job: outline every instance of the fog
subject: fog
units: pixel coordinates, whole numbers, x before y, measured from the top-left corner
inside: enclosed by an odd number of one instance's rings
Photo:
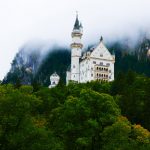
[[[54,0],[56,1],[50,0],[0,0],[0,66],[0,81],[10,68],[10,64],[15,55],[22,46],[27,42],[31,40],[38,41],[46,41],[51,45],[56,44],[68,47],[71,41],[71,33],[75,19],[76,11],[78,11],[80,21],[82,21],[84,33],[83,38],[83,42],[85,46],[98,42],[101,35],[103,35],[105,42],[110,41],[123,40],[127,37],[133,46],[138,40],[143,33],[147,36],[149,36],[150,30],[150,10],[149,8],[150,4],[150,0]]]

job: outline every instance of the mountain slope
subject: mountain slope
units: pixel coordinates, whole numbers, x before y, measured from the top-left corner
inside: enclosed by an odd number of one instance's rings
[[[62,48],[58,49],[59,48],[55,49],[47,54],[47,58],[46,56],[42,63],[38,70],[38,71],[35,76],[35,80],[39,82],[39,83],[44,85],[47,86],[50,84],[50,78],[49,78],[52,73],[56,71],[57,73],[60,77],[63,82],[65,82],[66,75],[66,71],[69,65],[70,65],[71,57],[70,51],[69,51],[66,49]]]
[[[56,71],[59,75],[60,76],[62,81],[65,82],[66,75],[66,71],[71,61],[71,56],[70,51],[66,48],[59,47],[55,47],[51,48],[49,47],[46,53],[42,54],[43,47],[38,47],[34,48],[28,47],[23,49],[17,54],[12,63],[12,66],[10,70],[6,76],[3,81],[3,83],[11,83],[15,84],[19,79],[22,85],[23,84],[30,84],[34,81],[35,81],[45,86],[49,86],[50,82],[49,78],[52,73]],[[114,49],[116,57],[115,68],[115,77],[120,71],[123,72],[127,72],[128,70],[132,70],[140,74],[143,74],[147,76],[150,76],[150,60],[147,56],[147,52],[150,47],[150,40],[146,39],[145,39],[137,46],[136,50],[131,49],[133,50],[132,51],[127,49],[128,47],[119,42],[114,43],[108,46],[111,53]]]

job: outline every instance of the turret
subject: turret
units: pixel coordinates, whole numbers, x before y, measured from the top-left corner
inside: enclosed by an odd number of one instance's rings
[[[81,40],[83,33],[83,29],[82,25],[79,21],[78,19],[78,15],[77,13],[75,23],[73,29],[71,36],[72,34],[72,41],[71,48],[81,48],[82,50],[83,46],[81,42]]]
[[[49,88],[52,88],[58,85],[60,78],[56,72],[54,73],[50,76],[50,80],[51,84],[50,84]]]
[[[77,13],[75,22],[72,33],[71,34],[72,38],[71,49],[71,80],[78,82],[79,82],[80,71],[79,64],[79,59],[80,59],[83,46],[82,41],[81,43],[81,39],[83,34],[83,29],[82,24],[79,22],[78,15]]]
[[[103,42],[103,37],[101,35],[100,40],[100,42]]]

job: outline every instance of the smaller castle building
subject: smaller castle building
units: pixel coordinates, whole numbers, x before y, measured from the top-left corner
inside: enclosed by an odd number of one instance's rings
[[[49,88],[53,88],[57,86],[59,82],[60,78],[58,74],[56,72],[54,73],[50,76],[50,81],[51,85],[50,83]]]
[[[84,83],[97,80],[100,81],[108,81],[106,82],[113,81],[114,79],[114,71],[115,55],[110,53],[106,46],[105,45],[103,39],[103,37],[101,37],[99,43],[94,47],[87,51],[83,53],[83,45],[81,41],[83,33],[83,28],[81,23],[79,22],[78,15],[77,15],[73,30],[71,34],[72,38],[71,49],[71,67],[66,73],[66,82],[68,85],[69,81],[73,81],[79,83]]]

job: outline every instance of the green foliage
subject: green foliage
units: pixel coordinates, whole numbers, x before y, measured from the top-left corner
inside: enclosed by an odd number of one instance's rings
[[[149,116],[150,114],[150,103],[149,99],[150,95],[150,79],[146,77],[138,75],[131,71],[126,74],[120,73],[115,81],[111,83],[90,82],[85,84],[81,84],[71,83],[66,87],[62,81],[57,87],[51,89],[44,87],[35,85],[31,86],[21,86],[17,89],[12,85],[0,85],[0,149],[5,150],[49,150],[49,149],[56,150],[111,150],[128,150],[133,149],[146,150],[150,150],[150,132],[148,131],[150,122]],[[147,129],[144,129],[143,126]]]
[[[103,144],[103,149],[106,150],[118,150],[116,149],[125,150],[137,149],[140,150],[148,150],[150,147],[150,135],[149,131],[143,128],[139,125],[134,125],[132,126],[130,122],[127,119],[127,118],[120,116],[117,121],[111,126],[106,127],[103,132],[102,134]]]
[[[70,149],[71,146],[72,148],[73,149],[79,149],[83,147],[87,149],[93,149],[100,148],[100,141],[101,137],[100,134],[105,126],[112,124],[115,120],[116,117],[120,115],[120,111],[113,98],[110,96],[106,94],[99,94],[99,93],[92,90],[87,90],[83,89],[83,91],[82,89],[77,97],[69,96],[65,102],[64,105],[62,105],[53,110],[51,115],[50,117],[50,121],[49,125],[56,128],[52,129],[58,134],[62,135],[64,137],[64,141],[66,145],[65,149]]]
[[[37,125],[33,123],[33,119],[35,112],[36,108],[39,104],[39,100],[35,97],[36,96],[31,94],[32,88],[33,87],[21,87],[21,89],[14,89],[12,85],[9,85],[5,86],[0,86],[0,149],[3,150],[11,150],[16,149],[21,150],[19,149],[25,150],[44,149],[42,150],[55,149],[62,149],[60,145],[62,144],[58,141],[57,143],[57,138],[55,138],[50,130],[45,128],[45,126],[37,127]]]
[[[119,105],[122,111],[123,116],[127,116],[132,123],[137,123],[142,125],[146,128],[150,130],[150,120],[148,116],[150,115],[149,106],[150,108],[150,100],[149,102],[150,94],[150,79],[144,76],[141,76],[137,75],[133,72],[129,71],[127,74],[123,75],[121,76],[123,77],[118,76],[118,78],[113,82],[111,91],[113,95],[117,96],[120,95],[117,100],[117,102]]]

